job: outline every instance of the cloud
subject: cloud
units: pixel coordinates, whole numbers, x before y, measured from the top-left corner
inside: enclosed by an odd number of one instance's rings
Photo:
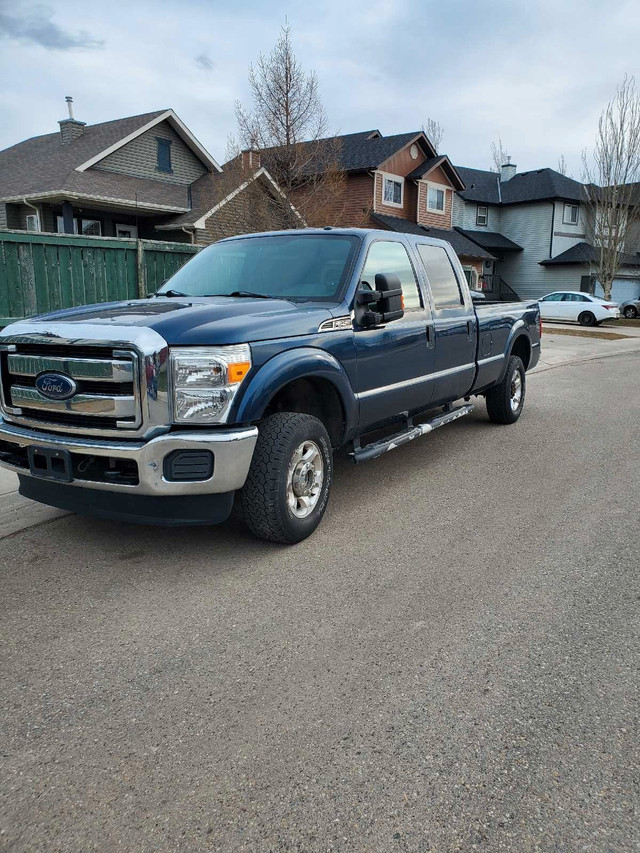
[[[195,63],[198,68],[203,71],[209,71],[213,69],[215,64],[213,60],[206,53],[202,53],[195,57]]]
[[[0,36],[22,42],[29,42],[37,44],[49,50],[59,50],[88,49],[102,47],[103,41],[95,38],[85,31],[80,31],[75,34],[65,31],[51,20],[53,12],[49,7],[35,7],[28,13],[21,17],[15,16],[8,13],[6,9],[0,8]]]

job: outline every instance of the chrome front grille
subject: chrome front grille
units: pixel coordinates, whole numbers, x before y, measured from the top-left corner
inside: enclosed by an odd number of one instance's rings
[[[91,347],[86,356],[81,347],[26,343],[18,343],[10,346],[2,353],[1,375],[3,410],[16,421],[50,428],[84,432],[137,430],[142,425],[142,412],[140,394],[139,360],[136,352],[118,349]],[[60,373],[74,380],[78,390],[69,399],[55,400],[42,395],[36,386],[37,376],[49,372]]]
[[[15,323],[0,331],[0,404],[3,419],[19,425],[68,435],[134,439],[153,437],[170,430],[171,424],[168,378],[169,349],[166,340],[154,330],[143,326],[93,323],[87,318],[77,322],[38,318]],[[74,386],[72,395],[65,399],[53,400],[39,392],[37,385],[43,373],[61,374]]]

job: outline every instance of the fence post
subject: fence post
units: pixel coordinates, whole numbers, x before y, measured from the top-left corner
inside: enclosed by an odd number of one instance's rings
[[[146,298],[146,280],[144,258],[144,248],[142,239],[137,239],[137,274],[138,294],[139,298]]]

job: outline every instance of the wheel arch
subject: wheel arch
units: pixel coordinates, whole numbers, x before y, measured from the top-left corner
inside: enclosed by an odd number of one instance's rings
[[[312,414],[320,419],[328,430],[334,448],[340,446],[354,434],[357,426],[358,403],[345,370],[337,359],[325,351],[309,347],[305,347],[279,353],[259,368],[240,400],[234,418],[238,423],[255,422],[275,412],[290,411]]]

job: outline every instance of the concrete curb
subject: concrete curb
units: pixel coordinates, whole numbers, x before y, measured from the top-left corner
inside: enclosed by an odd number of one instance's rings
[[[637,346],[600,354],[581,357],[566,361],[559,362],[558,364],[544,364],[536,366],[530,373],[529,376],[555,369],[603,359],[625,355],[630,355],[640,353],[640,341]]]

